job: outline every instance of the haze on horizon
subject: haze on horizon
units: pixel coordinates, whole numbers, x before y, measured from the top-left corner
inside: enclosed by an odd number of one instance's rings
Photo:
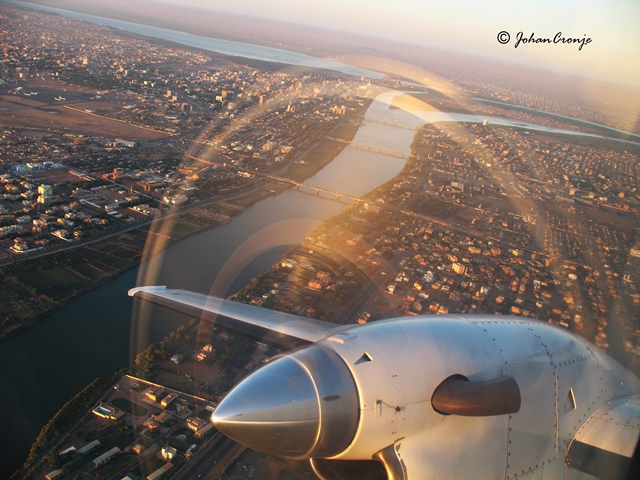
[[[457,97],[461,94],[468,102],[475,93],[559,113],[571,111],[573,104],[594,113],[599,122],[627,131],[637,131],[640,120],[640,62],[640,34],[635,30],[636,18],[640,18],[640,2],[631,0],[559,0],[557,5],[547,0],[487,0],[480,2],[453,0],[443,5],[432,0],[400,0],[394,3],[380,1],[347,0],[339,6],[336,0],[291,3],[287,0],[273,0],[264,5],[256,0],[240,0],[232,4],[215,0],[114,0],[107,3],[96,0],[27,0],[33,3],[190,33],[196,35],[274,47],[328,59],[425,84]],[[552,37],[559,32],[581,38],[578,32],[585,31],[593,41],[579,50],[577,44],[522,44],[515,48],[516,36],[519,31],[539,37]],[[511,41],[504,46],[496,38],[500,31],[511,32]]]
[[[154,0],[159,2],[194,6],[202,8],[384,38],[424,47],[428,47],[493,58],[505,62],[531,66],[589,80],[606,81],[636,87],[640,85],[640,47],[640,33],[637,28],[640,18],[640,2],[632,0],[486,0],[482,2],[471,0],[453,0],[446,2],[427,0],[399,0],[395,2],[380,0],[331,0],[304,2],[296,2],[289,0],[239,0],[232,2],[217,0]],[[592,38],[591,42],[579,50],[577,44],[522,44],[514,48],[518,31],[528,38],[532,32],[536,38],[552,38],[560,31],[566,38]],[[502,45],[496,40],[500,31],[508,31],[512,37],[508,45]]]

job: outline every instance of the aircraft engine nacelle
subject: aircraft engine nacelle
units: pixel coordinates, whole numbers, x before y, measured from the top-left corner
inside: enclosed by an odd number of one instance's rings
[[[268,453],[294,458],[309,458],[316,473],[323,480],[522,479],[623,479],[628,468],[640,433],[640,380],[591,344],[563,329],[535,320],[501,316],[461,315],[406,317],[350,326],[342,326],[163,286],[149,286],[132,288],[129,295],[209,322],[215,317],[217,325],[286,348],[306,346],[271,361],[238,384],[217,407],[211,419],[221,432],[250,447]]]
[[[216,409],[212,417],[216,426],[228,436],[249,447],[267,453],[293,458],[330,457],[340,454],[350,445],[357,431],[359,416],[359,402],[357,388],[346,364],[332,351],[317,345],[313,345],[273,360],[259,370],[260,374],[250,376],[230,392]]]
[[[211,418],[220,431],[255,450],[292,458],[310,458],[317,475],[325,480],[356,479],[516,478],[534,473],[534,478],[579,478],[590,470],[575,460],[573,468],[565,466],[576,434],[598,408],[617,398],[639,394],[640,382],[617,363],[575,335],[540,322],[504,317],[431,316],[408,319],[395,319],[330,331],[325,339],[274,360],[245,379],[227,395]],[[631,456],[628,445],[638,439],[638,425],[621,441],[589,447],[614,453],[622,464]],[[587,448],[582,457],[594,453]]]

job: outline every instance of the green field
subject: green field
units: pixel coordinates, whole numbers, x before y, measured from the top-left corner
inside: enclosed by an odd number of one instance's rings
[[[74,290],[83,288],[86,281],[78,275],[74,274],[73,272],[66,268],[57,268],[55,269],[51,269],[44,272],[39,272],[39,274],[45,274],[51,278],[56,282]]]
[[[91,281],[99,279],[105,276],[105,272],[97,268],[90,264],[84,264],[78,265],[70,269],[75,273]]]
[[[19,272],[16,276],[20,282],[27,286],[37,289],[38,293],[43,294],[57,301],[61,300],[65,297],[65,293],[71,294],[85,287],[86,280],[66,268],[55,268],[43,271],[25,272]]]
[[[26,286],[35,288],[39,294],[44,295],[55,301],[60,301],[66,298],[64,294],[50,285],[51,281],[50,277],[44,275],[40,272],[21,272],[16,275],[21,283]]]
[[[453,218],[463,207],[446,202],[444,202],[436,198],[428,198],[412,209],[416,212],[435,217]]]
[[[112,403],[114,406],[132,415],[140,417],[141,416],[145,416],[149,413],[147,409],[125,398],[117,398],[112,401]]]
[[[117,269],[121,269],[131,265],[131,262],[120,258],[113,257],[109,257],[99,262],[108,266],[113,267]]]
[[[175,240],[194,232],[202,228],[202,225],[198,224],[198,223],[182,219],[175,224],[171,226],[171,232],[170,237]]]
[[[10,332],[14,332],[31,322],[38,320],[62,303],[100,284],[102,280],[115,275],[135,265],[141,255],[145,239],[142,229],[137,237],[127,234],[122,237],[129,242],[120,241],[120,237],[99,242],[91,247],[79,247],[76,252],[59,252],[30,259],[22,259],[0,267],[0,319],[4,322],[0,326],[0,334],[3,338]],[[175,232],[177,238],[202,227],[192,222],[179,222],[179,231]]]
[[[121,247],[120,246],[119,244],[112,243],[108,242],[110,243],[106,243],[92,247],[93,248],[102,252],[106,254],[109,254],[115,250],[116,250]]]
[[[123,247],[121,247],[111,252],[111,255],[114,255],[120,258],[126,259],[127,260],[131,260],[140,255],[141,255],[141,253],[139,249],[134,250],[129,248]]]

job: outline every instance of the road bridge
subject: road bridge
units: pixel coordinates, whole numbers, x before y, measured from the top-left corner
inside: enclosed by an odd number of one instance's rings
[[[352,141],[348,141],[343,139],[327,137],[338,142],[345,143],[351,146],[361,150],[365,150],[389,156],[400,158],[410,158],[411,153],[379,146],[371,145],[359,142]]]
[[[410,130],[417,131],[417,128],[413,125],[409,124],[388,119],[381,118],[368,116],[364,116],[365,120],[392,126],[396,127]]]
[[[317,195],[320,196],[321,193],[328,193],[335,196],[336,201],[344,203],[343,200],[347,199],[352,201],[365,203],[368,202],[359,197],[321,187],[319,187],[307,184],[290,179],[271,175],[265,175],[265,177],[278,182],[294,186],[296,190],[303,191],[299,189],[302,188],[309,189]]]
[[[226,164],[222,164],[202,159],[183,152],[185,156],[204,163],[228,169],[237,173],[247,178],[261,178],[275,181],[293,186],[301,192],[300,188],[308,189],[320,196],[321,193],[327,193],[335,196],[335,200],[346,204],[343,200],[347,199],[355,202],[368,203],[368,201],[355,196],[325,188],[315,186],[296,181],[288,178],[261,172],[249,170]],[[343,140],[337,140],[346,143],[350,143]]]
[[[358,149],[365,150],[382,154],[394,157],[403,158],[409,158],[411,154],[409,152],[405,152],[393,149],[371,145],[363,143],[351,141],[352,142],[348,142],[350,146],[352,146]]]

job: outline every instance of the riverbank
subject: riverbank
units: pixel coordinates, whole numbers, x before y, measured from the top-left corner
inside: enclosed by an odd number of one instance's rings
[[[148,236],[153,234],[159,241],[152,242],[154,255],[181,241],[211,228],[229,223],[232,217],[240,214],[249,206],[273,193],[263,189],[237,198],[237,208],[222,208],[227,214],[216,212],[215,204],[201,210],[210,214],[198,214],[199,210],[189,212],[170,224],[164,224],[162,230],[154,232],[147,226],[92,244],[68,251],[54,253],[34,259],[25,259],[0,267],[0,298],[5,300],[0,308],[6,314],[0,335],[0,343],[20,334],[52,315],[55,311],[135,267],[142,261]],[[8,315],[12,311],[26,316],[11,321]]]
[[[0,317],[3,321],[0,331],[0,343],[34,326],[65,305],[138,265],[142,259],[149,232],[158,237],[153,243],[154,254],[180,241],[214,227],[223,225],[252,205],[270,196],[276,195],[291,187],[276,182],[225,202],[241,208],[223,208],[224,203],[213,202],[210,206],[195,210],[180,216],[179,220],[167,222],[161,219],[161,228],[143,227],[90,245],[33,259],[25,259],[0,267],[0,299],[5,301],[0,306]],[[298,158],[283,169],[279,175],[303,182],[321,170],[340,154],[347,144],[323,137]],[[355,120],[346,120],[331,131],[333,137],[348,142],[355,136],[358,126]],[[363,99],[363,103],[353,118],[360,118],[373,99]],[[200,215],[197,211],[213,213],[213,215]]]
[[[53,451],[72,429],[76,427],[89,412],[94,405],[116,381],[120,377],[127,372],[127,369],[116,372],[110,378],[97,378],[66,403],[44,427],[32,447],[28,457],[23,466],[12,475],[10,479],[26,478],[33,473],[33,469],[39,465],[44,459],[44,455],[49,451],[54,455]]]
[[[48,317],[61,307],[77,299],[138,265],[143,255],[149,228],[147,226],[104,240],[68,251],[54,253],[33,259],[25,259],[0,267],[0,298],[4,298],[5,321],[0,338],[0,343],[34,326]],[[166,238],[164,248],[207,229],[226,223],[210,220],[206,223],[200,218],[190,214],[188,218],[181,218],[174,226],[173,232]],[[11,313],[23,316],[10,320]]]

